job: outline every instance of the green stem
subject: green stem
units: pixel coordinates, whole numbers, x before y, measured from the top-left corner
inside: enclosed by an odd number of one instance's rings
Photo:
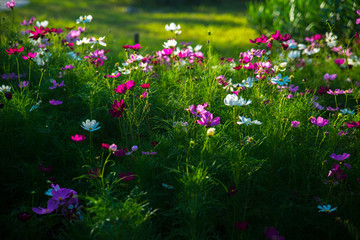
[[[37,103],[38,101],[40,89],[40,87],[42,80],[44,72],[44,70],[40,71],[42,72],[41,75],[40,81],[39,82],[37,95],[36,100]]]

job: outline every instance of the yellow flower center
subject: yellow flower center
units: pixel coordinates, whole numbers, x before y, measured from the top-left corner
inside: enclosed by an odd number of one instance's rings
[[[61,197],[59,197],[60,202],[62,200],[64,199]]]
[[[89,130],[92,130],[91,126],[90,128],[89,126]]]

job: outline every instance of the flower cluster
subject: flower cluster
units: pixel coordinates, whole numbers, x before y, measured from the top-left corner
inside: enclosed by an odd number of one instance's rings
[[[78,196],[77,192],[71,189],[61,188],[57,185],[51,184],[51,187],[45,194],[51,197],[48,201],[46,208],[38,207],[37,209],[36,207],[32,208],[33,212],[38,213],[36,214],[42,215],[49,214],[53,212],[59,212],[65,216],[70,220],[75,220],[82,219],[82,215],[80,210],[82,206],[79,206]]]
[[[208,103],[204,103],[201,105],[197,105],[196,108],[194,104],[190,106],[186,109],[184,110],[188,111],[197,117],[200,117],[200,120],[197,120],[197,123],[204,126],[215,126],[219,124],[220,124],[220,118],[219,116],[214,118],[212,113],[211,113],[205,109],[205,108],[209,106]]]

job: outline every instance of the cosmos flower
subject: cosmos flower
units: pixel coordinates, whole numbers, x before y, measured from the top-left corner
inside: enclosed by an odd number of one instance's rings
[[[260,125],[263,123],[257,120],[251,121],[251,118],[247,118],[243,116],[239,116],[240,121],[236,123],[239,125],[245,124],[246,125],[251,125],[253,124]]]
[[[88,119],[84,122],[82,122],[82,125],[80,125],[82,128],[88,131],[92,132],[97,130],[101,128],[101,126],[98,126],[99,124],[100,123],[95,120],[90,120]]]
[[[351,156],[349,155],[351,154],[346,153],[337,155],[334,153],[333,153],[329,156],[335,160],[339,161],[343,161]]]
[[[293,128],[297,128],[299,126],[300,122],[298,121],[291,121],[291,127]]]
[[[235,94],[228,94],[224,100],[224,104],[228,106],[245,106],[251,104],[252,102],[251,100],[245,101],[241,96],[240,98]]]
[[[80,142],[86,139],[87,138],[83,135],[74,134],[76,135],[72,136],[71,135],[71,139],[76,142]]]
[[[58,105],[62,104],[64,102],[57,100],[53,99],[49,101],[50,104],[55,106]]]
[[[76,19],[76,23],[78,24],[80,23],[84,23],[91,22],[93,18],[91,15],[87,15],[89,16],[80,16],[79,19]]]
[[[337,208],[338,207],[332,208],[330,204],[326,205],[325,204],[323,205],[318,205],[319,212],[323,212],[328,213],[334,212]]]
[[[219,116],[215,118],[213,118],[213,114],[209,112],[206,112],[200,115],[201,119],[202,120],[197,120],[197,123],[201,125],[208,126],[215,126],[219,124],[220,124],[220,118]]]
[[[49,214],[53,212],[55,210],[56,210],[59,205],[59,202],[53,199],[49,199],[47,204],[47,208],[42,208],[40,207],[36,208],[32,208],[33,212],[34,212],[40,215]]]
[[[312,117],[311,119],[311,123],[319,127],[322,127],[327,125],[329,121],[330,120],[324,119],[323,118],[319,116],[318,118]]]

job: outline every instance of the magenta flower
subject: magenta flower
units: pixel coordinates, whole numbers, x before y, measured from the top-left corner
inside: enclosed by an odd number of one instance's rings
[[[299,126],[300,122],[298,121],[292,121],[291,123],[291,127],[296,128]]]
[[[235,185],[233,185],[229,187],[228,192],[229,196],[233,196],[238,192],[238,188],[237,190]]]
[[[53,199],[49,199],[47,204],[47,208],[42,208],[40,207],[36,208],[32,208],[33,212],[34,212],[41,215],[52,213],[55,209],[56,210],[59,205],[59,202]]]
[[[110,146],[110,145],[106,143],[102,143],[102,147],[104,150],[108,150]]]
[[[39,165],[40,171],[45,172],[49,172],[53,169],[52,168],[51,166],[46,167],[48,168],[44,167],[41,163]]]
[[[28,56],[23,55],[22,58],[25,60],[29,59],[30,60],[36,57],[37,56],[37,52],[31,53],[33,52],[29,52],[28,55]]]
[[[57,100],[53,99],[49,101],[50,104],[56,106],[54,105],[59,105],[63,103],[64,102]]]
[[[335,64],[340,65],[344,64],[345,60],[346,59],[336,59],[334,60]]]
[[[116,100],[115,100],[113,105],[112,103],[112,109],[109,110],[109,112],[113,117],[117,117],[119,118],[121,117],[125,110],[126,105],[125,104],[123,99],[121,99],[120,102]]]
[[[121,74],[119,71],[117,74],[114,74],[114,73],[110,75],[107,75],[108,78],[117,78],[122,75]]]
[[[15,48],[10,48],[5,50],[8,54],[9,55],[14,55],[23,51],[24,49],[24,47],[22,47],[18,49],[16,48],[18,47],[13,47]]]
[[[124,181],[129,181],[133,180],[136,176],[136,174],[135,173],[127,172],[129,173],[122,172],[119,174],[119,178]]]
[[[147,94],[146,90],[139,98],[142,99],[146,98]]]
[[[357,18],[356,20],[356,24],[360,24],[360,18]],[[356,12],[359,16],[360,14],[360,10],[359,8]]]
[[[29,85],[29,81],[21,81],[19,85],[18,83],[19,88],[24,88],[28,86]]]
[[[204,112],[206,113],[201,114],[201,120],[197,120],[197,123],[201,125],[208,126],[215,126],[219,124],[220,124],[220,118],[219,116],[215,118],[213,118],[213,114],[209,112]]]
[[[59,87],[65,87],[64,81],[60,82],[62,83],[57,83],[56,80],[52,80],[53,86],[52,86],[48,88],[52,90]]]
[[[118,85],[116,89],[113,90],[118,93],[123,94],[128,90],[126,84],[120,84],[121,85]]]
[[[71,139],[76,142],[80,142],[86,139],[87,138],[83,135],[74,134],[76,135],[72,136],[71,135]]]
[[[16,5],[15,1],[13,0],[9,1],[11,2],[6,2],[5,5],[8,9],[9,8],[13,9]]]
[[[322,127],[327,125],[329,121],[330,120],[324,119],[323,118],[319,116],[318,118],[313,117],[312,119],[311,117],[311,123],[319,127]]]
[[[74,66],[70,65],[64,65],[66,66],[60,69],[63,70],[69,70],[75,68]]]
[[[356,128],[360,126],[360,120],[357,122],[354,121],[350,123],[346,123],[349,129],[350,128]]]
[[[146,152],[142,151],[141,153],[144,155],[155,155],[158,153],[156,152]]]
[[[77,196],[77,194],[74,190],[65,188],[62,188],[58,189],[54,189],[51,191],[52,199],[59,202],[62,206],[64,204],[65,200],[72,198],[75,196]]]
[[[125,83],[127,89],[130,90],[135,86],[135,82],[132,80],[130,80]]]
[[[285,240],[285,237],[278,235],[280,233],[273,227],[267,228],[269,227],[265,226],[264,231],[264,233],[266,237],[267,238],[271,240]]]
[[[327,109],[325,110],[330,111],[336,111],[340,108],[333,108],[329,106],[325,108]]]
[[[324,76],[324,80],[331,80],[332,81],[336,79],[337,75],[338,74],[332,74],[326,73]]]
[[[346,153],[337,155],[334,153],[333,153],[329,156],[335,160],[339,161],[343,161],[351,156],[349,155],[351,154]]]

